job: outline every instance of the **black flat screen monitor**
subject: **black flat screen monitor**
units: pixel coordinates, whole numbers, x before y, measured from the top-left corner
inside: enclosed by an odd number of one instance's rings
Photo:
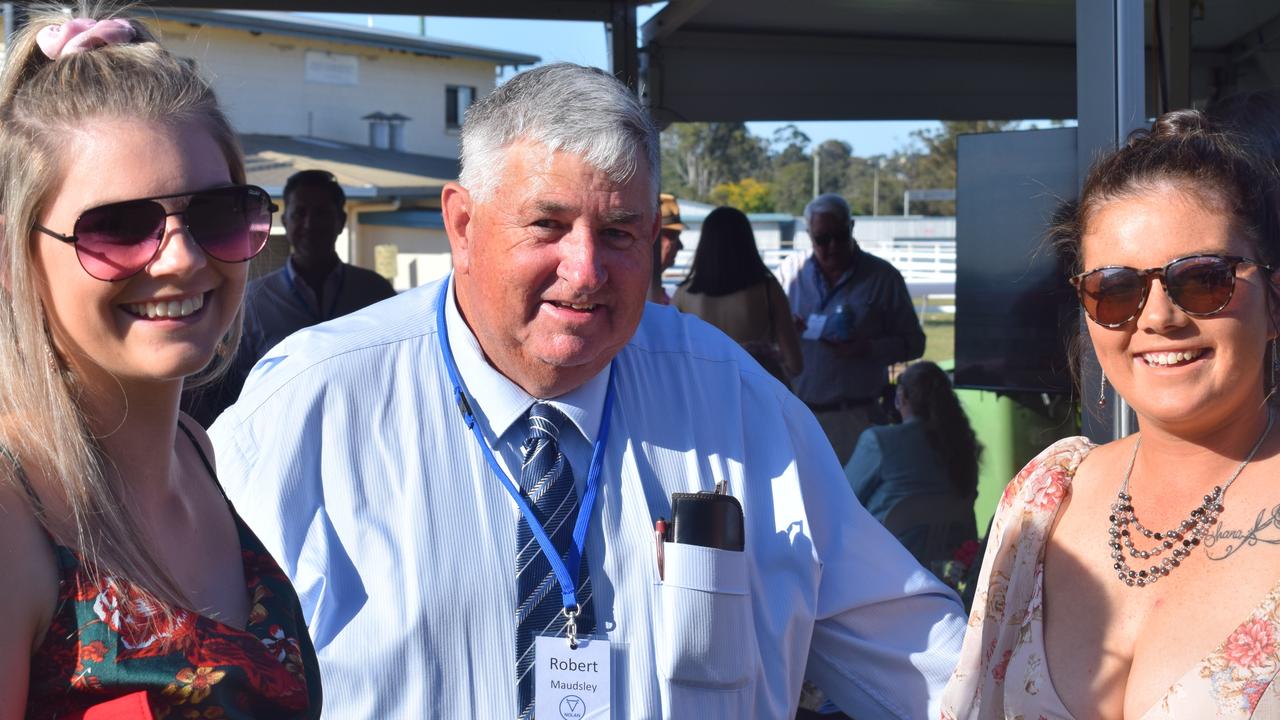
[[[1077,303],[1057,254],[1045,239],[1052,215],[1063,200],[1076,198],[1076,129],[1055,129],[964,135],[958,139],[955,383],[957,387],[1013,392],[1070,393],[1068,339],[1079,331]]]

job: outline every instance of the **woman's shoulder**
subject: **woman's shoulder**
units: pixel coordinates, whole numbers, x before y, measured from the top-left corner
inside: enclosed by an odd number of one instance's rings
[[[1079,466],[1096,447],[1087,437],[1075,436],[1059,440],[1043,450],[1020,470],[1006,488],[1000,503],[1002,509],[1019,502],[1042,510],[1055,510],[1064,497]]]
[[[0,617],[4,618],[0,632],[0,647],[7,646],[9,642],[26,641],[24,653],[29,653],[33,642],[49,625],[57,599],[58,583],[57,559],[50,539],[38,520],[33,506],[13,469],[6,460],[0,460],[3,464],[0,468],[0,574],[9,584],[6,592],[0,594]],[[4,658],[0,657],[0,668],[6,664]]]

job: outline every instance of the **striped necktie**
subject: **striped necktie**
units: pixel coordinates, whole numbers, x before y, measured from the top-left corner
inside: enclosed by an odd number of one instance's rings
[[[579,507],[572,469],[559,447],[558,434],[567,417],[548,403],[536,402],[528,412],[529,434],[524,444],[520,483],[521,491],[561,557],[565,558],[570,547]],[[516,545],[517,601],[516,612],[516,672],[519,719],[531,718],[533,714],[534,634],[550,633],[562,635],[565,620],[561,613],[563,606],[560,585],[551,566],[522,512],[517,522]],[[591,602],[592,589],[584,550],[578,571],[577,599],[581,610],[577,620],[579,636],[595,632],[595,620]]]

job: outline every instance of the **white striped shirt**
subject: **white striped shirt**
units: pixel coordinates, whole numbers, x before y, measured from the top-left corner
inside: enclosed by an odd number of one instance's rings
[[[698,319],[650,303],[636,335],[616,358],[617,392],[599,491],[587,539],[597,621],[614,646],[614,717],[779,718],[794,714],[803,677],[813,680],[847,711],[860,718],[936,718],[938,697],[955,663],[965,622],[959,602],[858,505],[820,428],[808,410],[726,336]],[[211,429],[226,492],[297,586],[321,662],[326,717],[338,719],[514,718],[514,536],[519,511],[488,465],[453,401],[435,327],[439,282],[292,336],[257,365],[240,399]],[[523,413],[533,399],[485,364],[450,295],[447,313],[451,343],[486,436],[508,471],[518,476]],[[740,553],[667,543],[665,581],[658,580],[652,535],[655,517],[669,517],[671,492],[709,490],[722,479],[744,507],[747,547]],[[606,373],[554,401],[579,430],[562,432],[564,449],[581,488],[602,409]]]

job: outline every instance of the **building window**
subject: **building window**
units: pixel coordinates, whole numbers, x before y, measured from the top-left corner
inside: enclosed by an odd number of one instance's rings
[[[467,108],[471,105],[475,98],[476,91],[475,87],[465,86],[447,86],[445,107],[446,117],[446,129],[456,130],[461,127]]]

